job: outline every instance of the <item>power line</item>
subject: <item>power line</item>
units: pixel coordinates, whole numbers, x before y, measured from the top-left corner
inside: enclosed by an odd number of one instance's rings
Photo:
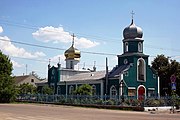
[[[40,45],[28,43],[16,41],[12,41],[11,39],[11,41],[4,39],[0,39],[2,41],[15,43],[20,44],[31,46],[36,47],[44,48],[49,49],[60,50],[64,50],[65,52],[66,49],[54,47],[52,47]],[[90,54],[104,55],[117,56],[117,54],[108,53],[98,52],[82,51],[80,52]]]
[[[38,47],[48,49],[58,50],[62,50],[65,51],[66,49],[54,47],[40,45],[28,43],[16,41],[12,41],[11,39],[11,41],[4,39],[0,39],[2,41],[15,43],[29,46]],[[83,53],[90,54],[101,55],[116,56],[118,55],[116,54],[110,53],[96,52],[84,51],[80,51]],[[176,51],[179,49],[173,49],[172,50]],[[177,57],[173,55],[174,56],[169,56],[172,57]],[[155,56],[149,56],[152,57],[157,57]]]
[[[83,37],[91,38],[96,40],[99,41],[103,41],[107,42],[108,41],[112,43],[112,42],[119,43],[119,38],[105,38],[101,36],[94,35],[90,35],[81,33],[76,33],[76,35]],[[36,30],[40,29],[36,26],[34,26],[26,24],[19,23],[7,20],[1,19],[0,18],[0,22],[3,24],[9,25],[12,26],[20,27],[28,29]],[[162,50],[167,50],[179,52],[180,50],[180,49],[164,48],[160,48],[156,46],[152,45],[145,44],[144,45],[148,47],[146,48],[150,48]],[[56,31],[50,30],[46,30],[44,31],[51,32],[58,32]],[[86,51],[83,52],[86,53]],[[111,40],[106,40],[109,39]],[[87,53],[89,53],[88,51]]]

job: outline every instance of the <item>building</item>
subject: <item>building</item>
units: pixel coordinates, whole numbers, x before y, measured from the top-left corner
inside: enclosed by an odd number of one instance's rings
[[[15,83],[15,84],[19,86],[20,85],[26,83],[28,83],[36,87],[38,82],[39,83],[42,81],[33,75],[24,75],[22,76],[16,76],[14,77]]]
[[[139,99],[144,99],[147,97],[157,96],[159,94],[158,81],[158,77],[156,73],[148,64],[148,55],[143,54],[143,44],[144,40],[142,39],[143,35],[143,32],[141,28],[135,25],[133,18],[132,17],[132,21],[130,25],[124,29],[123,34],[124,39],[122,40],[123,44],[123,54],[117,56],[118,58],[118,62],[117,66],[110,71],[108,71],[107,62],[106,65],[106,70],[102,71],[96,71],[96,67],[92,70],[81,70],[75,69],[75,65],[76,66],[80,60],[81,55],[79,50],[74,47],[74,34],[73,39],[72,45],[69,49],[65,51],[66,63],[66,68],[61,68],[61,66],[58,62],[57,67],[48,65],[48,83],[50,86],[55,88],[55,94],[65,95],[69,95],[79,86],[83,84],[88,84],[92,86],[94,93],[92,94],[103,97],[104,95],[108,96],[112,99],[118,96],[119,98],[123,96],[129,97],[133,97]]]

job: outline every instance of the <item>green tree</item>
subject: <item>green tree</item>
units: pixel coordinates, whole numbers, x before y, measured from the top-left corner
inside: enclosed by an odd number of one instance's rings
[[[9,57],[5,55],[0,51],[0,102],[10,102],[14,100],[15,98],[16,92],[14,83],[14,79],[13,81],[11,74],[12,74],[13,67],[12,69],[12,63],[10,61]]]
[[[42,94],[46,94],[50,95],[54,93],[53,92],[54,90],[47,85],[46,85],[42,87]]]
[[[87,84],[84,84],[78,87],[77,88],[74,92],[74,94],[83,95],[92,95],[92,87],[91,86]]]
[[[21,94],[36,94],[37,92],[37,88],[31,84],[27,83],[24,83],[18,86],[18,93]]]
[[[176,94],[177,92],[180,96],[180,81],[179,83],[180,79],[180,63],[175,60],[170,59],[170,57],[167,57],[163,55],[157,55],[157,57],[153,60],[152,64],[152,68],[154,68],[158,73],[159,78],[160,76],[160,94],[163,96],[167,95],[171,95],[172,91],[171,90],[171,82],[170,77],[173,75],[177,76],[176,77],[176,85],[177,85],[176,89],[177,87]]]

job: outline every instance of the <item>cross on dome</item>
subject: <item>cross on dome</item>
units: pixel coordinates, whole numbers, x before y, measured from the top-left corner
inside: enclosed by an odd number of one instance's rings
[[[135,14],[132,9],[131,16],[132,14],[132,18],[133,20]]]
[[[75,37],[74,32],[71,36],[73,37],[72,46],[74,45],[74,39],[76,36]]]

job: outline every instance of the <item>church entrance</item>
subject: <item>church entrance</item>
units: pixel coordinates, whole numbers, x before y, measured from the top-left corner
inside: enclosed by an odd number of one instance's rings
[[[138,100],[142,100],[141,101],[145,99],[145,87],[141,85],[138,87]]]

